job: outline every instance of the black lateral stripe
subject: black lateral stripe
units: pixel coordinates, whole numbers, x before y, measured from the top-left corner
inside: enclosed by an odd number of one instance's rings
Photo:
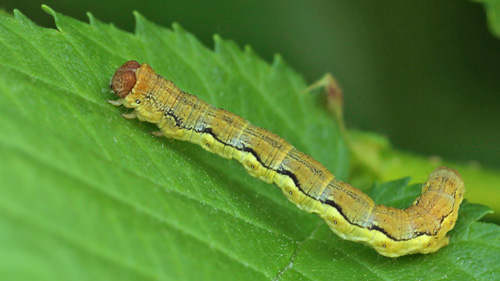
[[[231,145],[221,140],[217,136],[213,131],[211,127],[207,127],[200,130],[184,127],[181,119],[176,116],[173,111],[169,110],[170,111],[165,112],[165,116],[172,118],[175,122],[177,127],[187,130],[194,130],[199,133],[205,133],[211,135],[217,142],[221,143],[226,146],[229,146],[237,150],[247,152],[253,155],[258,162],[264,167],[269,170],[275,171],[279,174],[287,176],[292,180],[298,189],[298,190],[311,199],[320,201],[320,202],[328,205],[331,207],[336,209],[346,221],[361,228],[366,228],[370,230],[375,230],[380,232],[390,239],[394,241],[407,241],[420,236],[424,235],[433,236],[432,234],[425,232],[417,232],[410,238],[403,239],[394,237],[387,232],[384,228],[374,225],[367,227],[365,227],[353,222],[347,217],[343,211],[342,207],[338,205],[335,201],[331,200],[326,200],[322,201],[308,194],[303,190],[299,181],[295,174],[293,172],[286,170],[282,168],[275,170],[269,167],[263,163],[259,156],[253,148],[244,146],[241,148]],[[441,218],[441,222],[452,213],[450,212]]]

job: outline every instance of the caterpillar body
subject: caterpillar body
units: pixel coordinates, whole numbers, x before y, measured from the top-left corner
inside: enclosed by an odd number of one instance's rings
[[[134,109],[132,113],[122,115],[127,118],[135,118],[156,124],[162,130],[154,134],[198,144],[206,150],[226,158],[238,160],[249,174],[268,183],[273,183],[279,187],[287,198],[299,208],[310,213],[314,213],[323,218],[334,233],[345,239],[363,243],[385,256],[396,257],[408,254],[434,252],[448,244],[449,238],[445,235],[454,227],[464,192],[464,183],[458,172],[452,169],[441,167],[432,172],[422,189],[422,193],[407,209],[398,209],[375,204],[369,196],[348,184],[337,179],[322,165],[311,157],[299,151],[284,139],[266,130],[253,125],[242,117],[210,105],[197,97],[181,90],[170,81],[156,74],[148,64],[131,60],[119,67],[111,80],[111,88],[120,99],[109,103]]]

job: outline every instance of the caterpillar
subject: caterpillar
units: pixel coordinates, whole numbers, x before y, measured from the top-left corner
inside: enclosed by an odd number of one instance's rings
[[[182,91],[172,82],[159,75],[147,64],[131,60],[119,67],[111,80],[111,89],[120,99],[108,102],[114,105],[135,109],[130,114],[121,114],[126,118],[134,118],[156,124],[160,130],[154,135],[192,142],[199,145],[206,150],[228,159],[234,159],[240,162],[249,174],[267,183],[273,183],[279,187],[287,198],[299,208],[307,212],[316,214],[322,218],[335,234],[344,239],[360,242],[376,250],[379,254],[389,257],[396,257],[409,254],[420,253],[424,254],[434,252],[448,244],[449,238],[446,234],[454,227],[465,189],[463,180],[458,172],[449,168],[441,167],[432,172],[422,188],[422,193],[407,209],[398,209],[375,204],[368,195],[346,183],[339,180],[321,164],[308,155],[299,151],[284,139],[264,129],[253,125],[242,117],[211,105],[195,96]]]

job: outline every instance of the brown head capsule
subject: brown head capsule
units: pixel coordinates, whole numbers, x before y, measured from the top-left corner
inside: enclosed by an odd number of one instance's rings
[[[127,96],[135,85],[137,80],[135,73],[136,69],[140,67],[140,64],[134,60],[130,60],[118,68],[113,77],[111,83],[111,88],[118,97],[123,98]]]

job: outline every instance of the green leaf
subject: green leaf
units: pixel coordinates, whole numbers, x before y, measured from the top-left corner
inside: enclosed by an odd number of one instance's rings
[[[480,2],[484,5],[489,25],[490,28],[492,33],[496,35],[498,37],[500,37],[500,1],[496,0],[473,0],[476,2]]]
[[[500,206],[498,203],[500,200],[500,173],[493,169],[489,169],[485,167],[479,167],[477,163],[467,163],[453,162],[437,157],[427,157],[408,152],[398,150],[391,145],[387,138],[372,132],[362,132],[353,130],[349,130],[347,134],[347,138],[351,154],[349,182],[354,186],[371,186],[374,181],[385,181],[392,180],[401,176],[411,174],[413,179],[408,183],[420,183],[425,181],[430,171],[442,166],[450,167],[459,171],[466,184],[466,198],[472,202],[479,202],[492,208],[494,212],[485,216],[484,220],[489,220],[498,224],[500,223]]]
[[[177,24],[171,30],[156,26],[136,13],[137,28],[135,34],[126,33],[89,15],[90,25],[64,16],[44,7],[55,19],[58,30],[40,28],[16,10],[14,17],[0,16],[0,62],[3,68],[0,78],[0,148],[3,161],[0,165],[0,275],[7,280],[177,280],[353,279],[370,279],[466,277],[474,278],[499,277],[496,259],[499,255],[499,227],[475,222],[489,210],[477,205],[464,204],[449,246],[432,255],[416,255],[393,259],[382,257],[368,247],[339,239],[318,217],[301,211],[287,201],[278,189],[250,177],[239,164],[208,153],[193,144],[154,137],[149,134],[155,126],[119,117],[126,110],[109,105],[105,100],[115,98],[109,89],[109,80],[118,66],[130,59],[147,62],[159,73],[173,81],[182,89],[194,94],[215,105],[239,114],[257,125],[273,131],[324,164],[341,179],[347,177],[347,150],[338,128],[323,110],[321,102],[304,92],[306,83],[277,56],[270,65],[258,58],[248,46],[243,52],[236,44],[216,36],[214,51],[205,47]],[[374,191],[380,203],[403,202],[408,205],[418,193],[419,186],[405,187],[406,182],[379,185]],[[391,187],[404,195],[385,191]]]

